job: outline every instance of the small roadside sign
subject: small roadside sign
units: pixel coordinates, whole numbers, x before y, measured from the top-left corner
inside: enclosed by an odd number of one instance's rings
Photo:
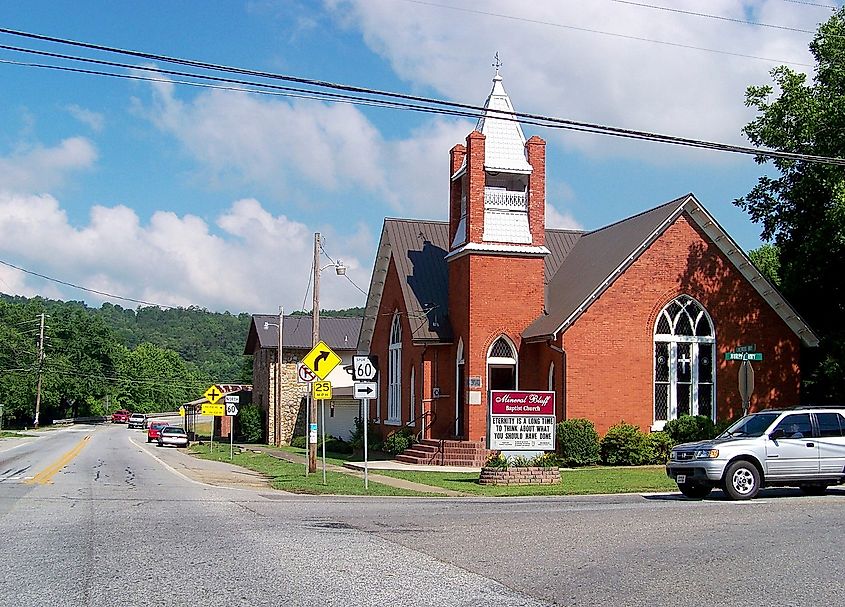
[[[741,353],[748,352],[752,352],[756,351],[756,344],[746,344],[748,345],[743,345],[735,347],[735,352]]]
[[[210,386],[203,394],[203,395],[209,403],[213,404],[218,403],[223,396],[223,392],[218,389],[217,386]]]
[[[180,406],[179,410],[179,414],[181,417],[185,417],[186,416],[186,412],[184,406]]]
[[[341,362],[341,358],[326,344],[321,340],[301,361],[321,380],[324,380],[335,367]]]
[[[377,379],[378,375],[378,361],[377,356],[371,355],[355,355],[353,358],[353,365],[352,370],[353,380],[357,382],[362,381],[373,381]]]
[[[224,396],[224,401],[227,405],[228,404],[232,403],[237,404],[240,402],[240,396],[236,394],[228,394]]]
[[[313,396],[315,400],[328,400],[332,398],[332,389],[330,381],[316,381],[312,383],[313,389]]]
[[[729,361],[763,361],[763,354],[755,352],[726,352],[725,359]]]
[[[316,378],[315,374],[302,362],[297,362],[297,382],[300,383],[305,384],[313,382]]]
[[[225,414],[228,416],[237,416],[239,411],[237,404],[228,401],[225,405]]]
[[[203,403],[201,409],[201,415],[214,416],[225,416],[225,404],[221,403]]]
[[[355,382],[353,385],[353,398],[358,399],[373,399],[377,397],[378,389],[378,382]]]

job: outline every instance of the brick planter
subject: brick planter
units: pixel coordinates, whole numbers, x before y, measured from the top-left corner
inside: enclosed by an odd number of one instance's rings
[[[483,467],[480,474],[479,483],[483,485],[523,485],[546,484],[556,484],[560,482],[560,470],[556,467],[519,467],[499,468]]]

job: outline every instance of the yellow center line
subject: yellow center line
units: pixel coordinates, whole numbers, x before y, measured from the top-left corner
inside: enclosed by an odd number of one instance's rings
[[[58,472],[72,461],[83,449],[87,444],[92,435],[86,435],[84,438],[58,460],[37,474],[33,478],[23,481],[27,484],[47,484],[52,482],[51,480]]]

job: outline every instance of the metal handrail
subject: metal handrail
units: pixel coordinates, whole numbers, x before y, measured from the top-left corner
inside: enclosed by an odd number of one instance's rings
[[[431,428],[436,418],[434,411],[428,410],[429,411],[424,411],[419,415],[408,422],[408,425],[414,426],[418,420],[425,420],[426,417],[430,417],[429,423],[423,423],[423,428],[414,435],[416,442],[420,442],[426,431]]]

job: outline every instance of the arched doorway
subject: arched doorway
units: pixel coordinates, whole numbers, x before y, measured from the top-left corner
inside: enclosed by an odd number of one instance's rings
[[[505,336],[501,336],[493,342],[488,352],[487,360],[488,390],[514,390],[518,389],[516,350],[512,342]]]
[[[715,392],[715,332],[710,316],[699,302],[687,295],[681,295],[665,306],[656,319],[654,333],[654,429],[662,429],[665,422],[686,415],[703,415],[715,420],[714,396]]]

